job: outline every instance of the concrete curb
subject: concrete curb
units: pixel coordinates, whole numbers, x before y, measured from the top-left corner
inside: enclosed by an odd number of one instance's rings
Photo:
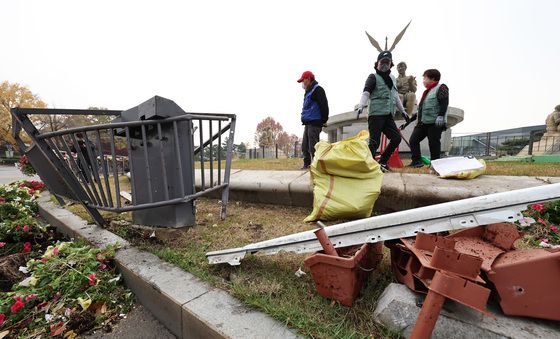
[[[489,194],[531,187],[560,182],[560,177],[497,176],[484,175],[472,180],[441,179],[434,175],[424,174],[396,173],[385,173],[380,195],[375,205],[375,210],[381,212],[393,212]],[[278,204],[292,206],[311,207],[313,203],[313,190],[310,176],[308,171],[279,171],[239,170],[231,173],[229,199],[258,203]],[[195,186],[200,187],[200,177],[195,180]],[[207,170],[204,177],[209,178],[209,170]],[[212,197],[221,198],[217,193]],[[217,178],[216,170],[213,178]]]
[[[39,212],[49,223],[71,238],[81,238],[96,246],[102,247],[112,244],[120,244],[121,248],[116,253],[116,262],[127,286],[133,291],[140,302],[163,324],[178,338],[298,338],[296,334],[281,323],[261,312],[249,308],[226,292],[213,287],[190,274],[160,259],[154,255],[134,248],[124,239],[96,225],[89,225],[81,218],[51,202],[49,194],[44,194],[39,200]]]

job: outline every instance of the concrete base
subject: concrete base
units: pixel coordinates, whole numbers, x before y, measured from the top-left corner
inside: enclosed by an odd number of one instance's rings
[[[560,338],[560,323],[529,318],[503,316],[498,309],[489,309],[494,313],[495,319],[488,317],[461,304],[447,300],[437,322],[431,338],[452,339],[464,339],[471,338],[476,339],[501,338],[525,338],[530,339],[541,338],[545,339]],[[374,320],[396,332],[401,332],[407,339],[412,331],[421,308],[421,303],[424,297],[411,291],[404,285],[392,283],[385,290],[381,296],[374,312]]]
[[[478,196],[560,182],[560,177],[497,176],[484,175],[472,180],[442,179],[434,175],[424,174],[398,173],[385,173],[380,195],[373,209],[378,212],[393,212]],[[312,182],[308,171],[278,171],[236,170],[231,173],[229,199],[234,200],[281,205],[308,207],[312,207],[313,201],[313,191]],[[195,183],[198,190],[201,185],[200,178],[196,178]],[[221,195],[217,192],[210,196],[220,199]],[[209,179],[209,170],[204,176]],[[216,170],[213,178],[217,178]]]

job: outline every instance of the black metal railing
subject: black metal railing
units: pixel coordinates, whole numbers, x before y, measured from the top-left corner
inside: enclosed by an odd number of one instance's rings
[[[105,223],[98,210],[102,210],[120,213],[185,203],[218,190],[222,193],[222,208],[221,217],[225,219],[229,190],[229,181],[236,116],[232,114],[218,114],[190,113],[161,119],[117,122],[78,127],[42,133],[32,123],[31,116],[48,114],[65,115],[111,115],[120,118],[122,111],[45,109],[13,108],[11,111],[14,125],[13,134],[22,152],[28,155],[29,160],[52,193],[61,201],[65,198],[79,202],[86,208],[97,224],[101,225]],[[124,173],[129,173],[131,186],[131,197],[129,201],[121,197],[121,181]],[[20,134],[23,129],[32,142],[30,146],[26,145]],[[217,180],[214,180],[214,161],[217,165]],[[198,189],[194,186],[196,177],[202,183]],[[222,144],[222,138],[227,132],[226,139]],[[195,159],[201,165],[195,167]]]

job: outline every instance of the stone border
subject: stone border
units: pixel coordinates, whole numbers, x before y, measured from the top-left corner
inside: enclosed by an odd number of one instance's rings
[[[38,201],[40,214],[53,226],[70,238],[81,238],[95,246],[103,247],[112,244],[120,244],[122,248],[117,251],[115,259],[126,284],[135,294],[138,300],[172,333],[179,338],[298,338],[297,334],[278,321],[263,313],[249,308],[223,290],[215,288],[192,275],[162,260],[150,253],[133,248],[126,240],[96,225],[89,225],[81,218],[51,202],[49,194],[44,193]]]

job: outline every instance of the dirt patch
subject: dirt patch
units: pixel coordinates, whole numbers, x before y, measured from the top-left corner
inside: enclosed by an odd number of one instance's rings
[[[7,292],[11,290],[12,285],[21,281],[25,278],[25,274],[19,271],[19,266],[26,266],[26,258],[25,254],[21,253],[9,255],[0,258],[0,292]]]

